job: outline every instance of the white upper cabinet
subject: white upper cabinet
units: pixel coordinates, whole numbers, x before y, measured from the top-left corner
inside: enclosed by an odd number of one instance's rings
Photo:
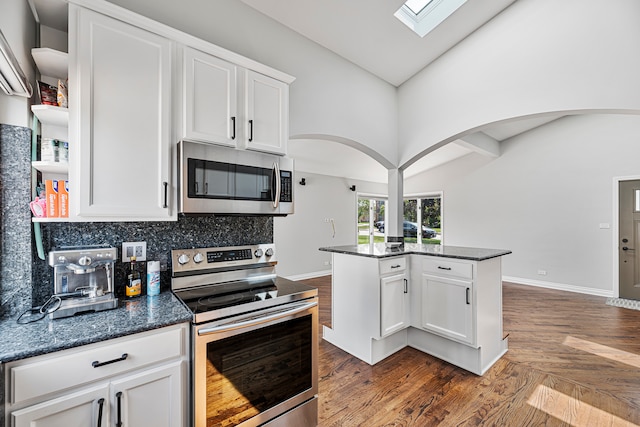
[[[260,151],[284,155],[287,150],[288,131],[289,89],[288,84],[278,80],[234,64],[204,52],[186,46],[183,51],[182,86],[181,136],[185,139],[231,146],[235,148]]]
[[[70,81],[74,102],[69,125],[73,132],[70,176],[73,212],[83,220],[168,220],[176,217],[171,199],[173,184],[170,174],[171,137],[172,43],[169,39],[98,13],[70,5]]]
[[[247,148],[262,151],[286,155],[288,138],[289,88],[287,84],[247,69],[245,89],[246,93],[245,112],[246,138]]]
[[[184,47],[182,88],[183,92],[182,131],[182,138],[191,140],[205,142],[212,142],[235,147],[238,140],[237,83],[237,66],[213,56],[191,48]]]

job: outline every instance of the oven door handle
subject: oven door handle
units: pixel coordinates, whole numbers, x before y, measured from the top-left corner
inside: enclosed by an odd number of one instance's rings
[[[258,317],[254,317],[248,320],[244,320],[234,321],[209,328],[199,329],[197,334],[201,336],[214,333],[233,330],[257,325],[261,324],[302,312],[318,305],[317,301],[308,303],[300,304],[288,310],[281,311],[263,316]]]

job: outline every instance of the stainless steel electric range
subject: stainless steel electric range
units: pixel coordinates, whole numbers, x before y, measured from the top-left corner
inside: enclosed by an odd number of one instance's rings
[[[197,427],[226,426],[317,426],[318,367],[318,308],[317,289],[277,276],[275,270],[277,259],[273,243],[247,246],[180,249],[172,251],[172,292],[193,312],[192,331],[192,424]]]

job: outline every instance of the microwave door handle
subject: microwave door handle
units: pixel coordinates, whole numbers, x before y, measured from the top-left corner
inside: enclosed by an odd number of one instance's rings
[[[273,166],[273,170],[275,185],[275,196],[273,202],[273,207],[278,209],[281,193],[281,188],[280,169],[278,163],[274,163]]]

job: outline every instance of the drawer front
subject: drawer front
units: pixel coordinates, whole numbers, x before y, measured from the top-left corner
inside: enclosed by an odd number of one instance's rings
[[[423,272],[429,273],[435,275],[449,277],[469,279],[473,279],[473,264],[469,262],[459,261],[455,261],[447,259],[437,258],[428,258],[423,261]]]
[[[161,329],[81,347],[8,364],[7,368],[10,378],[10,402],[14,404],[117,375],[125,372],[169,359],[182,357],[185,331],[185,327],[172,327]]]
[[[383,275],[392,273],[403,272],[406,268],[406,257],[400,257],[396,258],[384,259],[379,262],[380,270],[380,275]]]

